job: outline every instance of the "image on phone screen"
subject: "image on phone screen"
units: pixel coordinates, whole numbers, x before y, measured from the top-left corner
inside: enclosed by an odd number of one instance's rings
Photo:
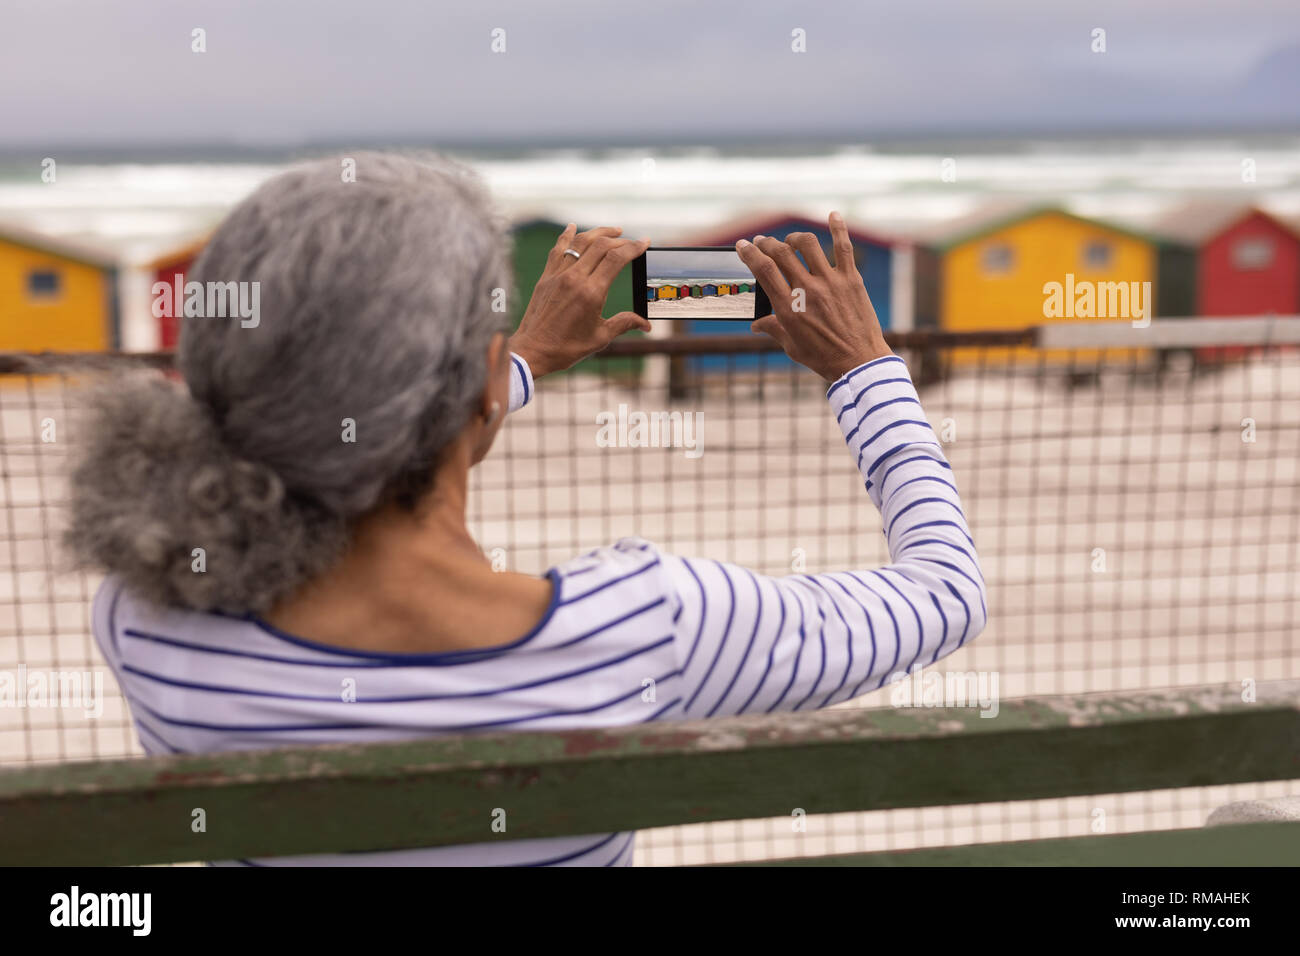
[[[644,279],[639,293],[645,316],[650,319],[727,319],[752,321],[756,316],[756,303],[761,294],[753,276],[733,248],[650,248],[644,255]]]

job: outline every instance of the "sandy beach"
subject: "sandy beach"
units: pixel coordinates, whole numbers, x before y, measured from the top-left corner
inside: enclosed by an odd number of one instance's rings
[[[722,296],[694,297],[687,299],[665,299],[649,302],[647,311],[649,319],[676,319],[697,318],[753,320],[754,314],[755,293],[749,292]]]

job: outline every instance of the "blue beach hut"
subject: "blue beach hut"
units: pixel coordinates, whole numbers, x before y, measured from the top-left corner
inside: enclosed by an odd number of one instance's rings
[[[856,262],[870,295],[882,327],[889,330],[891,316],[893,259],[897,242],[892,238],[850,227],[849,232],[853,244]],[[780,214],[763,218],[735,222],[690,238],[682,244],[705,246],[733,246],[740,238],[751,239],[758,233],[783,240],[793,232],[808,232],[816,235],[830,259],[832,242],[827,223],[791,214]],[[756,368],[762,362],[768,367],[791,363],[780,354],[763,357],[758,355],[720,355],[696,356],[688,359],[693,368],[724,369],[729,363],[735,369]],[[742,323],[724,320],[692,320],[686,334],[734,334],[748,330]],[[705,295],[713,294],[706,286]]]

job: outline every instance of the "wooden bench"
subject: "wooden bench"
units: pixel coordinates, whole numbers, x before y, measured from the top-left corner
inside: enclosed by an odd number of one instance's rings
[[[479,734],[360,746],[329,746],[17,767],[0,770],[0,865],[118,865],[401,848],[560,836],[734,819],[1007,801],[1300,778],[1300,680],[1259,685],[1255,702],[1244,702],[1237,686],[1003,701],[996,719],[981,718],[977,709],[890,708],[815,712],[563,732]],[[1300,859],[1300,822],[1285,820],[1179,830],[962,846],[772,862],[847,865],[1002,864],[1293,864]],[[205,833],[191,828],[198,807],[205,814]],[[504,810],[506,833],[493,832],[492,821]]]

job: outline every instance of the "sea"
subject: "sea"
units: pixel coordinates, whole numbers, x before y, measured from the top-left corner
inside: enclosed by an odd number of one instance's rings
[[[583,225],[619,225],[630,236],[648,236],[660,244],[688,242],[722,224],[786,212],[822,217],[834,209],[865,230],[908,236],[972,212],[991,202],[1059,204],[1076,213],[1143,229],[1190,199],[1250,202],[1283,217],[1300,217],[1300,132],[1221,136],[1004,138],[950,141],[797,144],[774,142],[741,144],[493,148],[454,146],[441,149],[471,165],[486,179],[502,211],[514,220],[544,218]],[[0,231],[8,224],[112,250],[128,269],[211,231],[230,207],[286,166],[310,157],[351,155],[348,149],[321,148],[241,153],[233,149],[75,151],[0,157]],[[126,298],[141,295],[138,280],[125,282]]]

